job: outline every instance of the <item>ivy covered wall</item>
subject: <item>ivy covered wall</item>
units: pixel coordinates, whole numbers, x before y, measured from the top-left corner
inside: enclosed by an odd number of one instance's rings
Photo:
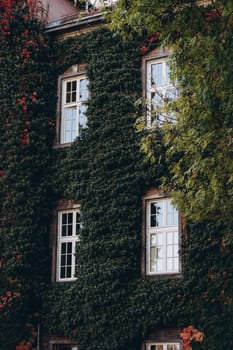
[[[50,164],[52,157],[52,147],[54,136],[54,112],[56,104],[56,97],[54,93],[56,83],[50,58],[49,42],[43,35],[43,24],[35,18],[35,14],[39,13],[39,8],[32,3],[20,0],[16,2],[10,1],[2,1],[0,5],[0,150],[1,183],[0,244],[0,350],[12,350],[23,339],[28,341],[28,348],[32,345],[36,339],[35,328],[41,307],[41,293],[50,279],[50,261],[49,238],[50,212],[52,205],[52,196]]]
[[[78,341],[81,349],[139,349],[143,340],[156,329],[170,327],[177,328],[192,324],[205,332],[204,349],[215,349],[224,346],[230,350],[232,346],[231,334],[232,326],[231,318],[232,308],[231,298],[232,292],[232,284],[230,251],[226,247],[222,238],[226,228],[223,223],[209,222],[189,223],[183,233],[181,254],[183,274],[180,278],[141,279],[141,238],[142,216],[142,198],[148,188],[159,186],[159,179],[167,170],[160,165],[150,166],[144,162],[140,150],[140,136],[134,131],[137,114],[134,103],[142,94],[140,40],[132,42],[122,42],[120,38],[105,29],[101,29],[58,44],[56,62],[63,62],[58,67],[60,75],[73,63],[86,63],[91,98],[88,104],[88,129],[69,149],[57,149],[56,180],[57,198],[71,198],[81,203],[84,226],[80,244],[77,252],[78,262],[77,281],[70,284],[55,284],[49,292],[46,306],[45,327],[52,334],[66,335]],[[158,148],[162,151],[164,146],[158,143]]]
[[[126,42],[106,29],[100,29],[47,46],[43,41],[33,57],[27,57],[25,68],[22,72],[22,61],[15,62],[19,49],[13,40],[6,40],[1,48],[1,58],[8,52],[8,63],[2,59],[0,68],[2,97],[1,112],[1,158],[2,164],[1,189],[2,225],[0,238],[2,263],[0,283],[1,296],[11,291],[14,298],[6,313],[0,310],[0,350],[13,350],[19,341],[27,338],[28,324],[41,324],[41,333],[50,336],[66,336],[78,342],[80,350],[105,349],[118,350],[139,349],[143,340],[155,329],[171,327],[178,328],[192,324],[205,332],[204,350],[232,349],[232,254],[222,238],[225,227],[223,222],[210,222],[188,223],[182,235],[182,246],[183,274],[179,278],[141,279],[141,251],[142,197],[149,188],[159,186],[158,178],[167,171],[160,165],[150,166],[144,162],[140,149],[140,135],[134,130],[137,113],[134,103],[142,94],[140,40]],[[88,127],[70,148],[54,148],[52,144],[56,111],[57,78],[72,65],[86,63],[91,98],[88,104]],[[78,263],[77,281],[69,283],[51,283],[49,240],[50,223],[57,199],[72,199],[80,202],[84,226],[77,252]],[[25,29],[23,24],[21,32],[16,29],[14,41]],[[162,151],[164,145],[158,145]]]

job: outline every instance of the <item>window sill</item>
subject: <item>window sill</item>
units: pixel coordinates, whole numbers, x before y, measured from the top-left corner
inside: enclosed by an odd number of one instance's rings
[[[182,279],[183,277],[183,273],[181,272],[178,272],[174,273],[168,273],[152,274],[146,274],[142,277],[145,279]]]
[[[73,142],[69,142],[67,143],[58,143],[54,144],[53,148],[58,149],[56,148],[61,148],[72,147],[70,146],[74,143]]]

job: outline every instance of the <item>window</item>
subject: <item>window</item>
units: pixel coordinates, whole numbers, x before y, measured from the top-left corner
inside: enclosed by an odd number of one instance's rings
[[[105,1],[99,0],[89,0],[90,4],[93,6],[98,8],[99,7],[103,6],[103,5],[107,6],[111,6],[117,3],[118,0],[103,0]]]
[[[150,127],[156,124],[159,125],[166,120],[171,120],[175,117],[171,114],[167,115],[164,107],[166,103],[173,99],[177,97],[177,90],[175,86],[171,81],[170,76],[169,60],[167,56],[162,58],[158,58],[146,61],[146,98],[148,102],[147,121],[147,126]]]
[[[181,350],[180,343],[172,343],[168,342],[170,343],[152,343],[147,345],[147,349],[145,350]]]
[[[181,329],[173,328],[168,328],[164,329],[156,329],[151,332],[148,336],[148,338],[143,344],[143,349],[148,350],[181,350],[183,349],[182,345],[182,341],[180,337],[180,335]]]
[[[65,346],[60,345],[57,349],[58,350],[78,350],[78,347],[76,346],[71,346],[63,345]]]
[[[78,350],[78,347],[76,345],[60,344],[61,345],[57,344],[53,344],[52,346],[52,350]]]
[[[146,200],[146,271],[147,275],[166,274],[170,274],[179,273],[179,245],[178,222],[178,213],[175,207],[171,203],[171,198],[158,198],[160,197]],[[160,348],[150,349],[153,350],[160,350]]]
[[[75,279],[76,265],[76,258],[75,254],[77,245],[79,240],[79,236],[81,228],[81,216],[80,209],[74,209],[70,210],[58,211],[58,226],[57,263],[57,281],[70,281]]]
[[[77,344],[76,344],[69,339],[68,338],[64,338],[52,337],[49,341],[49,350],[78,350],[78,348]]]
[[[89,95],[88,90],[88,80],[84,74],[70,77],[62,79],[62,87],[61,110],[61,114],[60,137],[60,142],[61,144],[73,142],[76,137],[80,135],[82,131],[87,125],[87,119],[86,115],[87,107],[86,103]]]

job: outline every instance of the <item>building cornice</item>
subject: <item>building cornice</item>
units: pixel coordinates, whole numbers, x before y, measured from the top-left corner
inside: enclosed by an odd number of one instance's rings
[[[67,34],[71,32],[78,31],[85,28],[99,24],[103,22],[103,14],[100,12],[97,12],[93,13],[83,13],[77,14],[70,16],[61,18],[48,22],[45,26],[45,32],[52,35],[59,36]]]

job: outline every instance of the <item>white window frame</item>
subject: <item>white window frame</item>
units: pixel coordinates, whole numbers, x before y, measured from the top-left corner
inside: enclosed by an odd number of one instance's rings
[[[160,126],[164,122],[162,121],[171,120],[175,121],[171,115],[167,115],[164,109],[165,104],[170,100],[176,98],[178,91],[176,86],[172,83],[168,77],[169,75],[169,56],[165,56],[156,58],[153,58],[146,60],[146,89],[147,111],[146,119],[147,127],[149,128],[156,125]],[[160,84],[153,83],[152,74],[152,67],[156,65],[162,65],[162,83]],[[153,95],[157,95],[161,101],[161,105],[153,102]],[[158,113],[160,118],[153,118],[153,113],[157,113],[153,109],[153,107],[158,108],[157,114]],[[169,96],[169,92],[174,91],[174,97]]]
[[[62,350],[66,348],[70,348],[72,350],[78,350],[78,348],[77,344],[76,344],[69,339],[67,338],[54,338],[53,336],[53,339],[49,340],[49,350]]]
[[[60,135],[60,143],[63,144],[70,143],[74,141],[76,137],[80,136],[82,129],[87,127],[87,120],[86,116],[82,128],[80,122],[80,109],[84,106],[87,101],[89,96],[88,87],[88,80],[85,74],[78,74],[68,77],[64,77],[61,82],[61,112]],[[68,83],[76,83],[76,100],[67,101],[67,93],[68,95],[67,89]],[[74,110],[74,115],[70,122],[72,126],[70,132],[69,131],[70,137],[69,135],[69,139],[66,134],[68,122],[67,119],[68,115],[67,113],[69,109],[76,109],[76,113]],[[81,80],[86,80],[87,84],[87,91],[86,96],[85,100],[80,98],[80,84]]]
[[[152,342],[147,344],[146,346],[146,350],[181,350],[181,344],[178,342],[173,341],[169,341],[169,342]],[[169,349],[169,345],[171,347],[172,345],[173,349]],[[153,348],[154,347],[156,348]]]
[[[56,350],[61,350],[69,348],[71,350],[78,350],[78,347],[76,346],[68,345],[64,344],[66,345],[60,345],[56,347]]]
[[[60,210],[58,212],[58,218],[57,216],[58,223],[57,228],[58,226],[57,239],[57,266],[56,281],[60,282],[73,281],[77,279],[75,276],[76,264],[76,244],[80,241],[80,237],[77,233],[76,229],[78,223],[80,227],[80,231],[82,226],[81,221],[77,223],[76,218],[78,212],[81,217],[80,207],[74,209]],[[67,255],[71,255],[71,265],[63,265],[64,267],[71,266],[71,276],[67,277],[61,277],[62,249],[62,245],[71,243],[71,254],[64,254],[66,257],[64,258],[67,263]],[[72,228],[72,235],[62,235],[62,222],[63,214],[72,214],[72,224],[70,225]],[[67,230],[69,225],[66,224]]]
[[[169,214],[167,210],[169,201],[171,205],[171,197],[154,197],[146,200],[146,274],[151,276],[160,275],[176,274],[180,273],[180,267],[179,244],[180,246],[179,237],[179,216],[178,212],[174,208],[175,223],[168,225],[167,222],[167,215]],[[158,226],[151,225],[151,216],[154,216],[151,212],[151,204],[160,202],[162,206],[162,220]],[[155,263],[156,257],[158,261],[161,265],[159,269],[152,269],[152,264],[154,260]],[[171,269],[168,268],[168,264],[169,260],[172,264],[173,268]],[[152,249],[154,252],[155,257],[152,257]],[[152,244],[153,239],[157,241]]]

